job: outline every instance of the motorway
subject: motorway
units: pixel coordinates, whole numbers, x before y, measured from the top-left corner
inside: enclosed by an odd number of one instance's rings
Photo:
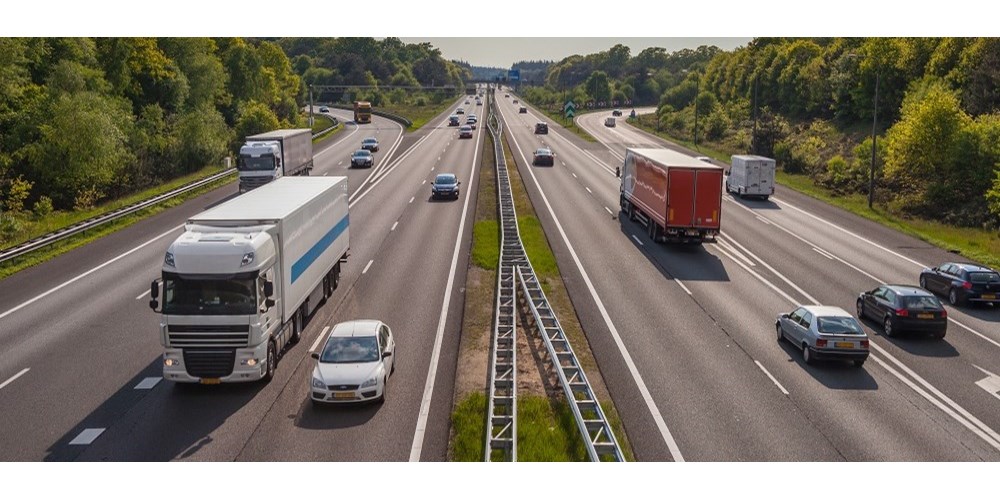
[[[1000,333],[998,308],[948,308],[952,320],[946,340],[886,339],[875,324],[865,325],[872,339],[872,356],[861,370],[838,362],[804,366],[799,350],[775,340],[775,315],[792,310],[795,304],[824,303],[853,311],[858,293],[882,282],[915,283],[922,264],[936,265],[956,256],[781,187],[768,203],[724,197],[721,239],[715,244],[684,246],[652,243],[639,223],[619,219],[619,183],[613,171],[621,164],[625,147],[676,147],[619,121],[616,128],[603,127],[608,111],[580,115],[576,122],[599,141],[590,143],[552,123],[549,135],[533,135],[534,123],[548,120],[533,109],[522,115],[510,99],[498,96],[512,152],[557,258],[574,305],[639,460],[756,461],[850,460],[935,461],[996,461],[1000,456],[999,372]],[[543,144],[556,154],[555,167],[529,167],[532,151]]]
[[[471,230],[469,206],[475,206],[474,189],[464,190],[458,202],[430,202],[428,182],[442,170],[457,173],[465,187],[474,187],[482,130],[471,140],[458,140],[456,130],[444,124],[458,102],[416,133],[405,134],[400,124],[376,116],[369,125],[355,125],[346,111],[332,110],[348,129],[315,146],[313,175],[347,175],[351,192],[351,251],[337,292],[311,317],[301,342],[284,353],[272,383],[184,387],[160,380],[162,348],[157,337],[159,317],[147,307],[149,282],[158,276],[165,249],[187,218],[236,194],[235,184],[229,184],[0,282],[0,405],[5,409],[0,416],[0,460],[158,461],[163,460],[441,460],[445,459],[464,279]],[[312,362],[307,353],[325,330],[336,322],[362,318],[380,318],[393,328],[399,355],[385,405],[314,410],[307,398]],[[350,155],[367,135],[379,138],[380,149],[373,169],[348,169]]]

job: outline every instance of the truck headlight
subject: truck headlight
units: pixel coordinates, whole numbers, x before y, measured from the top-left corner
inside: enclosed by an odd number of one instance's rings
[[[249,358],[245,359],[241,359],[241,365],[253,367],[257,365],[259,362],[257,358]]]
[[[241,267],[251,264],[254,260],[254,252],[249,252],[245,254],[244,255],[241,262]]]
[[[174,255],[170,252],[166,252],[165,255],[164,260],[164,264],[171,267],[177,267],[175,266],[175,262]]]
[[[372,377],[370,378],[360,385],[360,388],[365,388],[374,386],[378,383],[376,377]]]
[[[178,359],[169,357],[165,357],[163,362],[165,367],[171,367],[178,366],[180,365],[180,361]]]
[[[326,386],[323,380],[314,377],[313,379],[312,377],[312,386],[313,388],[322,389],[326,389]]]

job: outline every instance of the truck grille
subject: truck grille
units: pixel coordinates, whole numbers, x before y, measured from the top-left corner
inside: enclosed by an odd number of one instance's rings
[[[170,346],[179,348],[192,347],[247,347],[249,339],[249,325],[168,325],[168,338]]]
[[[240,179],[240,184],[247,190],[253,189],[261,186],[271,181],[272,178],[264,176],[257,176],[253,177],[245,177]]]
[[[235,360],[235,349],[216,349],[210,350],[184,349],[183,353],[186,370],[189,375],[202,378],[219,378],[229,376],[233,372]]]

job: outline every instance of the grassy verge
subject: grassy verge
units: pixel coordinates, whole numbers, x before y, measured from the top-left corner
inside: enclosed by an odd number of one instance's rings
[[[1000,267],[1000,233],[979,228],[957,227],[934,221],[903,217],[877,205],[870,209],[867,204],[867,196],[860,194],[841,195],[819,185],[806,175],[790,174],[778,170],[776,180],[779,184],[822,201],[949,251],[956,252],[967,258],[977,261],[994,268]],[[665,139],[698,151],[717,160],[728,163],[731,154],[739,153],[716,150],[702,145],[696,148],[688,141],[671,136],[663,132],[656,132],[653,128],[652,115],[642,115],[638,121],[630,120],[631,124]]]
[[[548,111],[540,108],[536,108],[549,118],[552,122],[557,123],[566,129],[576,134],[588,142],[597,142],[597,140],[582,128],[573,119],[566,119],[564,114]]]
[[[92,230],[80,233],[19,258],[13,259],[0,265],[0,280],[24,269],[41,263],[107,235],[129,226],[146,218],[181,204],[187,200],[201,195],[233,181],[234,176],[227,176],[221,179],[179,196],[149,208],[100,226]]]
[[[314,124],[312,128],[312,133],[316,134],[334,125],[333,119],[326,115],[318,114],[314,114]],[[314,143],[322,141],[344,130],[343,124],[338,121],[337,126],[316,137],[313,137],[312,142]]]
[[[549,301],[598,397],[627,460],[634,460],[631,448],[616,410],[611,402],[596,362],[562,278],[557,262],[529,198],[508,145],[504,143],[504,147],[522,242],[526,253]],[[579,433],[574,420],[571,416],[568,420],[558,419],[519,421],[519,432],[531,432],[538,436],[552,435],[554,439],[549,446],[556,449],[564,448],[551,428],[561,427],[563,432],[579,438]],[[554,415],[559,415],[559,405],[569,406],[564,400],[552,401]],[[587,460],[585,452],[580,460]],[[537,424],[542,430],[532,429]],[[519,398],[519,418],[521,408]]]
[[[455,101],[450,98],[439,104],[429,104],[421,106],[406,104],[393,104],[380,107],[380,110],[399,115],[411,120],[412,124],[406,131],[414,131],[420,128],[424,125],[431,119],[453,106]],[[472,105],[473,108],[481,110],[482,115],[486,113],[483,107]],[[465,112],[477,113],[470,108]]]

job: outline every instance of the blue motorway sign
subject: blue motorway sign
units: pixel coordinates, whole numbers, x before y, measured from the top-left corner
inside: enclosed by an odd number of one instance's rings
[[[515,82],[520,81],[520,70],[518,69],[512,69],[508,71],[508,81],[510,81]]]

